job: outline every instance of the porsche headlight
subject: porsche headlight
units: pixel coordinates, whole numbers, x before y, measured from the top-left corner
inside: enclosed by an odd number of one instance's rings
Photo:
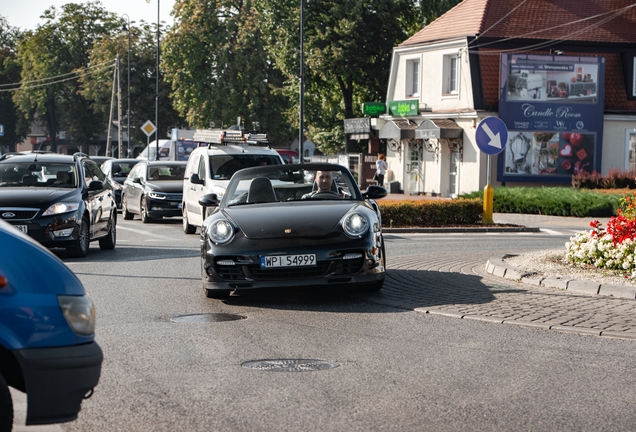
[[[342,223],[342,227],[346,235],[352,238],[359,238],[366,234],[369,228],[370,224],[369,220],[364,214],[360,213],[351,213],[345,217]]]
[[[42,214],[45,216],[60,214],[78,210],[80,204],[76,203],[70,203],[60,202],[52,205]]]
[[[213,222],[208,229],[208,234],[211,240],[216,244],[225,244],[230,242],[234,237],[234,228],[228,220],[224,219],[220,219]]]

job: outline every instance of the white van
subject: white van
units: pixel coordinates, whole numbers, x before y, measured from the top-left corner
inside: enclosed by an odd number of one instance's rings
[[[198,144],[190,140],[183,140],[173,141],[165,139],[166,140],[159,140],[159,156],[158,160],[170,160],[187,161],[191,153],[198,145]],[[152,141],[139,155],[136,159],[155,160],[156,158],[156,152],[157,146],[156,141]]]
[[[212,192],[222,199],[232,174],[240,169],[262,165],[275,165],[284,163],[279,153],[271,149],[265,135],[261,134],[257,137],[243,131],[202,130],[197,132],[194,138],[199,144],[208,143],[193,150],[189,157],[184,180],[182,209],[183,215],[183,229],[186,234],[194,234],[197,227],[201,226],[207,214],[211,213],[214,209],[209,207],[205,216],[198,202],[200,198]]]

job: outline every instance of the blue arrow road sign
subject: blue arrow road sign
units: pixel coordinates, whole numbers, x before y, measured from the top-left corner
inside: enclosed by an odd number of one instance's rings
[[[500,118],[490,116],[483,119],[478,125],[476,131],[476,142],[481,151],[490,155],[494,155],[503,151],[508,139],[508,133],[506,125]]]

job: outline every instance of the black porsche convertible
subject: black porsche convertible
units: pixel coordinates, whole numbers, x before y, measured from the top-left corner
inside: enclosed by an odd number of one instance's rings
[[[306,286],[352,286],[358,290],[375,291],[382,289],[385,275],[385,252],[381,226],[380,210],[375,200],[386,196],[388,191],[378,186],[371,186],[364,192],[360,191],[354,178],[346,167],[334,164],[309,164],[265,166],[243,169],[234,174],[222,199],[213,194],[205,195],[199,202],[211,215],[205,219],[201,232],[202,279],[205,294],[211,298],[225,298],[235,291],[264,288]]]

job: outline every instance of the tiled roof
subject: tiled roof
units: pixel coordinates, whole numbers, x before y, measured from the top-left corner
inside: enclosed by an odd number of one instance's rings
[[[421,43],[466,36],[478,36],[492,38],[521,38],[528,39],[605,42],[618,43],[636,43],[636,3],[631,0],[465,0],[446,13],[404,42],[399,46],[407,46]]]

